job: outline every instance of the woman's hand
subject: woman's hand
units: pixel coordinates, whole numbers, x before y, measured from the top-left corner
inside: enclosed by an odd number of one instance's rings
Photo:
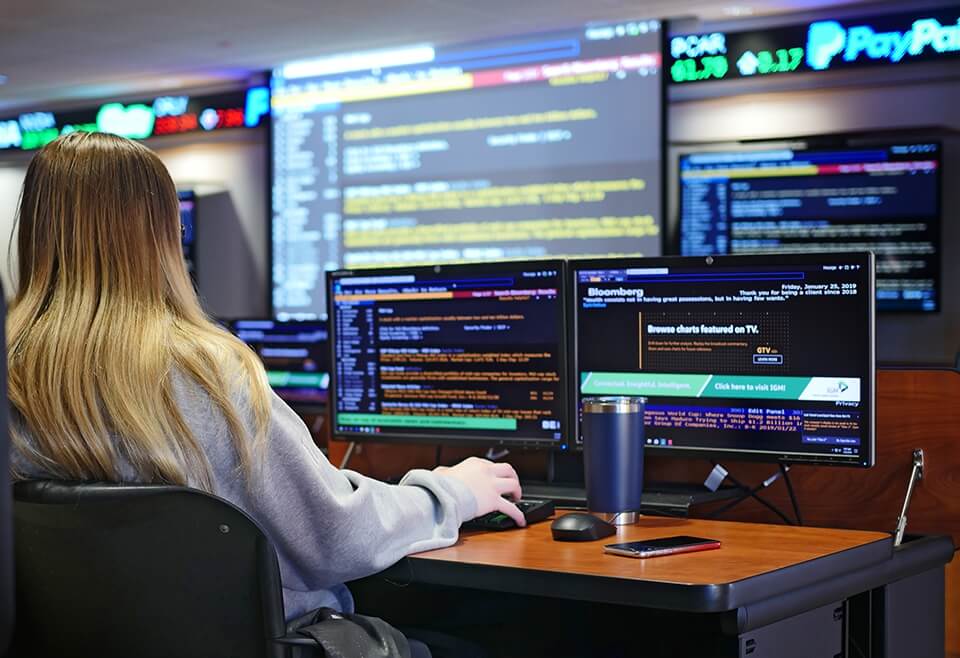
[[[452,467],[437,467],[433,472],[457,479],[464,483],[473,494],[477,502],[477,517],[493,511],[499,511],[513,519],[521,528],[527,524],[521,511],[509,500],[503,497],[507,496],[518,502],[521,497],[521,489],[517,475],[513,467],[506,463],[496,463],[477,457],[471,457]]]

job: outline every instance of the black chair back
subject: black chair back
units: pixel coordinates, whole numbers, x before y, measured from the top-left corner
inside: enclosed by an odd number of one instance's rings
[[[0,286],[0,361],[0,657],[6,652],[14,623],[14,581],[12,525],[11,515],[12,507],[9,474],[9,436],[5,329],[5,302],[2,286]]]
[[[14,509],[18,613],[13,655],[34,658],[131,658],[283,658],[285,650],[271,641],[284,636],[283,606],[276,553],[260,527],[247,515],[226,501],[191,489],[166,486],[22,482],[14,485]]]

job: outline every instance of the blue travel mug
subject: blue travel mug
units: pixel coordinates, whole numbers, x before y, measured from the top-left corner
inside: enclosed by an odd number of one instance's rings
[[[644,444],[644,415],[646,399],[638,397],[584,398],[581,403],[583,448],[588,511],[616,525],[635,524],[637,513],[640,509],[643,486]]]

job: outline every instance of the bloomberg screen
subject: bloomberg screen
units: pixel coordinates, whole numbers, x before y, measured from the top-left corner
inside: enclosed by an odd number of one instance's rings
[[[933,142],[829,150],[797,150],[788,148],[751,152],[711,152],[680,157],[680,255],[707,255],[753,253],[817,253],[870,250],[876,254],[878,311],[937,311],[939,306],[940,271],[940,145]]]
[[[576,255],[659,255],[661,248],[662,83],[660,22],[637,21],[446,47],[421,46],[389,51],[358,53],[288,64],[275,70],[272,79],[273,168],[273,304],[276,317],[310,319],[325,311],[324,270]]]
[[[638,396],[646,398],[646,446],[661,454],[686,455],[701,453],[732,458],[871,466],[873,459],[873,390],[874,364],[872,255],[863,253],[814,256],[757,256],[586,261],[574,267],[575,299],[576,409],[585,396]]]
[[[411,440],[462,440],[562,444],[567,429],[565,396],[566,378],[563,261],[475,264],[368,271],[340,271],[329,274],[330,318],[335,364],[333,383],[333,434],[339,437]]]

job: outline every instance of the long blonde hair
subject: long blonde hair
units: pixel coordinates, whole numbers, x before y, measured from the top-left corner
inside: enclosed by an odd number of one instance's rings
[[[154,152],[135,142],[109,134],[76,132],[56,139],[37,154],[30,163],[23,186],[18,213],[19,288],[7,318],[9,399],[25,424],[26,436],[12,423],[12,444],[28,461],[59,478],[81,480],[119,481],[121,459],[126,460],[145,481],[213,488],[209,462],[175,401],[173,381],[176,372],[193,380],[205,390],[228,424],[240,468],[249,474],[255,450],[267,431],[269,400],[265,371],[251,350],[207,319],[200,306],[183,262],[177,193],[168,172]],[[239,387],[246,386],[250,409],[238,410],[232,400]],[[241,413],[252,412],[253,423],[241,421]]]

